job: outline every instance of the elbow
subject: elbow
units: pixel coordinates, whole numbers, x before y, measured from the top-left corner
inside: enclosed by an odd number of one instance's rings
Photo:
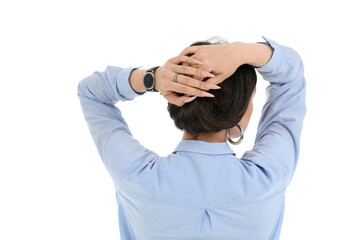
[[[82,80],[78,82],[77,89],[77,95],[78,97],[82,97],[86,95],[85,94],[84,92],[86,88],[86,84],[84,80]]]
[[[77,95],[79,96],[81,89],[81,81],[79,81],[77,87]]]

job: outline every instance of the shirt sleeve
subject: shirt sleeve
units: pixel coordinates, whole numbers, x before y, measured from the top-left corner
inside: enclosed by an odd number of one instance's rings
[[[115,106],[115,102],[132,100],[136,97],[144,94],[145,92],[138,93],[133,90],[129,82],[129,78],[131,71],[139,68],[124,68],[113,66],[107,66],[105,72],[96,72],[80,81],[77,90],[82,110],[89,129],[100,156],[107,170],[110,174],[116,186],[119,186],[124,177],[137,167],[145,163],[146,161],[151,162],[158,158],[157,154],[147,149],[134,139],[125,120],[122,116],[120,109]]]
[[[286,187],[290,183],[297,165],[300,147],[300,137],[304,118],[306,113],[305,96],[306,84],[304,74],[304,67],[301,58],[297,52],[291,48],[281,45],[274,41],[263,37],[266,44],[271,46],[274,50],[271,58],[263,67],[254,67],[261,75],[263,79],[269,82],[269,86],[266,89],[266,95],[267,99],[263,107],[258,127],[253,149],[244,153],[242,159],[250,164],[254,164],[260,169],[268,183],[274,183],[274,181],[281,181]]]

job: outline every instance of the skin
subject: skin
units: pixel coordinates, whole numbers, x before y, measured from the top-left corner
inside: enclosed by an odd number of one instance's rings
[[[199,46],[193,46],[185,48],[180,55],[170,59],[155,71],[155,77],[156,81],[155,88],[164,97],[171,103],[181,107],[185,104],[184,100],[188,99],[192,100],[196,97],[212,97],[207,91],[211,89],[216,89],[216,86],[234,73],[238,66],[244,64],[248,64],[255,67],[260,67],[264,65],[271,59],[274,49],[269,45],[258,43],[244,43],[239,41],[228,44]],[[183,135],[183,140],[200,140],[210,142],[227,142],[226,129],[219,132],[207,134],[200,134],[196,136],[191,135],[185,131]],[[142,82],[143,77],[147,69],[138,69],[131,72],[129,78],[130,85],[135,92],[146,92]],[[239,123],[245,132],[251,117],[253,109],[253,97],[256,90],[254,90],[245,114]],[[230,129],[230,137],[235,138],[241,136],[236,126],[235,126]],[[174,77],[175,73],[179,73],[178,82],[174,82]],[[206,77],[211,77],[205,82],[201,81]],[[178,93],[184,93],[184,96],[178,96]],[[190,53],[194,54],[190,57],[186,57]],[[182,63],[181,67],[178,63]]]

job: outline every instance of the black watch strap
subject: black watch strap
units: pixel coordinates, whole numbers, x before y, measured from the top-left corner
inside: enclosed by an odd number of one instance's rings
[[[153,67],[152,67],[145,72],[152,72],[152,73],[159,67],[161,66],[155,66]]]

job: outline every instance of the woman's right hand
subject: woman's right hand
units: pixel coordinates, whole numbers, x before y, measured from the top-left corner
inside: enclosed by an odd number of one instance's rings
[[[193,47],[195,46],[185,48],[180,54],[185,56],[189,54],[193,53],[192,57],[199,60],[204,63],[201,67],[207,71],[215,75],[215,77],[210,78],[205,82],[216,85],[222,82],[233,74],[239,66],[246,63],[246,58],[245,49],[246,43],[238,41],[233,43],[225,44],[203,45]]]
[[[213,89],[217,89],[220,87],[201,81],[205,77],[216,77],[208,72],[201,68],[203,64],[193,57],[189,57],[180,55],[170,59],[164,64],[162,66],[155,70],[155,78],[157,79],[155,84],[155,88],[169,102],[178,106],[183,106],[187,102],[196,98],[197,97],[213,97],[215,96],[207,92],[208,90]],[[177,72],[179,75],[176,82],[174,82],[174,76]],[[184,96],[178,96],[177,92],[178,93],[184,93]],[[198,67],[193,67],[194,64]],[[180,63],[185,65],[179,65]]]

